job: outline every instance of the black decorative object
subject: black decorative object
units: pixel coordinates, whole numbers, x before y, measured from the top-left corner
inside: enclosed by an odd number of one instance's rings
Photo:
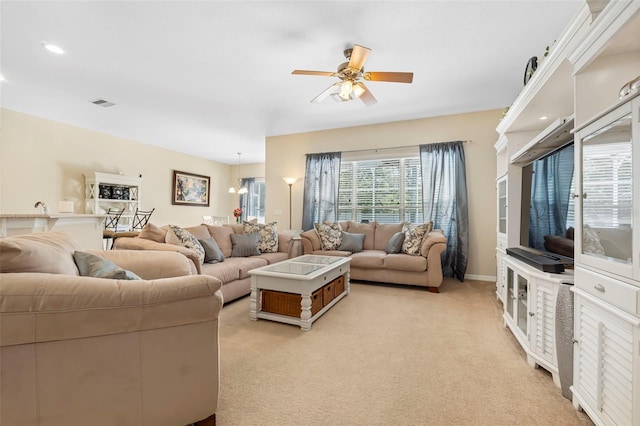
[[[538,65],[537,58],[536,56],[532,57],[531,57],[527,63],[524,74],[524,85],[526,85],[533,75],[536,70]]]
[[[107,199],[111,199],[112,197],[112,186],[108,185],[99,185],[99,198]]]

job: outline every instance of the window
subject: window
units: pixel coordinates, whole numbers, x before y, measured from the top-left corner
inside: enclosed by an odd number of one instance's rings
[[[248,204],[253,208],[249,208],[250,211],[247,212],[247,216],[257,217],[259,223],[265,223],[265,182],[264,178],[256,178],[252,189],[254,190],[247,194],[251,197],[253,202]]]
[[[422,181],[420,160],[418,157],[377,160],[341,161],[339,192],[339,221],[350,220],[357,222],[368,221],[376,221],[382,223],[397,223],[401,221],[407,221],[413,223],[419,223],[423,222],[422,203]]]
[[[243,220],[251,220],[257,217],[258,223],[264,223],[265,219],[265,182],[264,178],[242,178],[242,186],[246,188],[248,192],[240,196],[240,206],[243,210]]]

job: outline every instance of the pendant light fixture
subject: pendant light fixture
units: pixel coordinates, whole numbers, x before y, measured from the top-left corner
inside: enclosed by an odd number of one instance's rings
[[[241,178],[238,177],[237,182],[238,180],[238,183],[237,188],[233,186],[229,188],[228,192],[231,194],[236,194],[234,193],[240,194],[244,194],[248,193],[248,189],[247,188],[242,186],[241,183]],[[239,151],[238,154],[238,173],[239,175],[240,159],[241,154]]]

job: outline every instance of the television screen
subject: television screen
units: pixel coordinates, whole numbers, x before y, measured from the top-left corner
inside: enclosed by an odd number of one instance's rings
[[[574,258],[573,232],[574,228],[574,199],[571,195],[573,191],[574,173],[574,151],[573,142],[523,167],[522,174],[523,183],[522,190],[521,245],[539,250],[552,252],[568,257]]]

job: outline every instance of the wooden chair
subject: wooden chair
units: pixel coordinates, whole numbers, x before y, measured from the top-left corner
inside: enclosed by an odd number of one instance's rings
[[[121,217],[124,212],[124,209],[120,210],[115,208],[110,208],[106,214],[104,227],[103,234],[103,244],[105,249],[112,248],[113,246],[113,241],[115,240],[115,236],[117,232],[118,223]],[[112,244],[109,247],[109,241]]]
[[[137,209],[136,210],[132,219],[131,227],[129,231],[123,232],[116,232],[113,237],[112,248],[115,242],[115,240],[121,237],[137,237],[142,229],[149,221],[152,214],[155,210],[154,208],[149,211],[145,211]]]

